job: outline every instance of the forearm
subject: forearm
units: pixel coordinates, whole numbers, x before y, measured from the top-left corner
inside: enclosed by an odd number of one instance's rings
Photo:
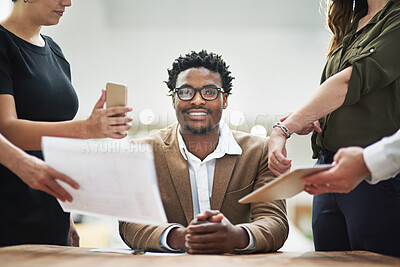
[[[308,125],[332,112],[341,106],[345,100],[352,71],[352,65],[326,80],[312,96],[308,102],[286,119],[283,123],[289,130],[292,133],[299,131],[306,127]]]
[[[91,115],[88,119],[83,120],[56,122],[50,122],[34,121],[19,119],[16,111],[14,97],[10,95],[0,95],[0,132],[13,143],[24,150],[41,150],[41,136],[48,136],[76,138],[114,138],[119,139],[123,138],[127,135],[127,131],[131,128],[131,123],[132,119],[125,116],[116,117],[117,114],[124,114],[133,110],[126,106],[115,107],[104,109],[106,98],[104,89],[100,98],[95,105]]]
[[[87,138],[89,137],[87,125],[86,121],[79,120],[75,121],[53,122],[38,122],[19,119],[15,119],[3,124],[3,126],[1,130],[5,137],[17,146],[24,150],[41,150],[41,140],[42,136],[70,137],[71,138]]]
[[[79,184],[66,175],[56,171],[39,159],[26,153],[7,140],[0,134],[0,163],[16,174],[21,180],[23,182],[33,189],[40,190],[53,196],[63,201],[72,201],[72,197],[56,180],[62,181],[75,189],[79,189]]]
[[[291,164],[291,160],[287,158],[286,145],[286,139],[290,136],[287,132],[291,134],[295,133],[302,134],[311,132],[313,129],[321,132],[322,130],[319,125],[315,126],[314,122],[339,108],[345,101],[353,68],[352,65],[336,74],[326,80],[304,105],[294,112],[282,122],[279,126],[274,128],[270,135],[269,148],[268,154],[269,158],[268,166],[274,174],[278,176],[290,170]]]
[[[0,134],[0,163],[2,164],[11,170],[11,171],[16,172],[19,168],[19,164],[24,161],[24,160],[28,155],[21,150],[19,149]]]
[[[174,224],[153,225],[125,222],[119,222],[119,231],[121,235],[129,246],[134,249],[156,250],[168,252],[168,250],[161,247],[160,244],[160,238],[162,234],[167,228]]]

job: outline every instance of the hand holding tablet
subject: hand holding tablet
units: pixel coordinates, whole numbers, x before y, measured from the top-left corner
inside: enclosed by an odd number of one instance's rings
[[[309,168],[300,168],[284,174],[282,175],[239,200],[239,203],[243,204],[256,202],[267,201],[282,199],[286,199],[294,196],[304,190],[305,183],[301,181],[301,178],[322,171],[327,170],[333,166],[329,164],[324,165],[319,165]]]

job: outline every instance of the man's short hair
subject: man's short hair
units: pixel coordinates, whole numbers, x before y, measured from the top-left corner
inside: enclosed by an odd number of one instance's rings
[[[172,65],[172,69],[168,70],[169,77],[168,81],[165,82],[169,88],[169,92],[172,93],[176,85],[177,77],[181,72],[191,68],[203,67],[220,74],[222,82],[222,87],[224,90],[224,92],[230,94],[232,87],[232,80],[235,78],[230,75],[232,73],[228,70],[229,66],[222,60],[221,56],[211,52],[209,53],[205,50],[203,50],[198,53],[193,51],[185,55],[186,56],[181,56],[174,61]]]

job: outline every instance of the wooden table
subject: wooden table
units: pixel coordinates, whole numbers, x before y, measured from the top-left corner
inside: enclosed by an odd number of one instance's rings
[[[199,267],[244,266],[248,267],[253,266],[400,266],[400,258],[389,257],[374,253],[362,251],[330,252],[282,252],[262,254],[244,255],[193,255],[183,254],[175,256],[161,254],[159,255],[150,254],[138,255],[132,255],[117,253],[89,252],[90,248],[79,248],[44,245],[22,245],[0,248],[0,266],[47,266],[66,266],[71,267],[82,266],[89,267],[93,266],[97,267],[106,266],[172,266],[176,267],[181,266]]]

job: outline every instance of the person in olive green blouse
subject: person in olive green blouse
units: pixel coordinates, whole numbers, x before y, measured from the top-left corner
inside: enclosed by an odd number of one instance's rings
[[[307,134],[314,130],[312,137],[313,156],[318,159],[317,164],[331,163],[336,152],[342,147],[353,146],[365,147],[396,132],[400,125],[400,1],[390,0],[355,0],[354,5],[352,0],[329,0],[328,5],[328,24],[333,33],[327,64],[324,68],[320,87],[306,104],[279,123],[275,125],[270,137],[269,148],[269,167],[277,176],[289,170],[291,166],[291,160],[287,158],[285,144],[292,133]],[[400,257],[400,174],[395,177],[372,186],[364,181],[348,194],[331,193],[316,195],[313,202],[313,230],[315,249],[323,251],[332,250],[366,250]],[[323,185],[305,185],[310,191],[310,186],[329,187],[329,184]]]

